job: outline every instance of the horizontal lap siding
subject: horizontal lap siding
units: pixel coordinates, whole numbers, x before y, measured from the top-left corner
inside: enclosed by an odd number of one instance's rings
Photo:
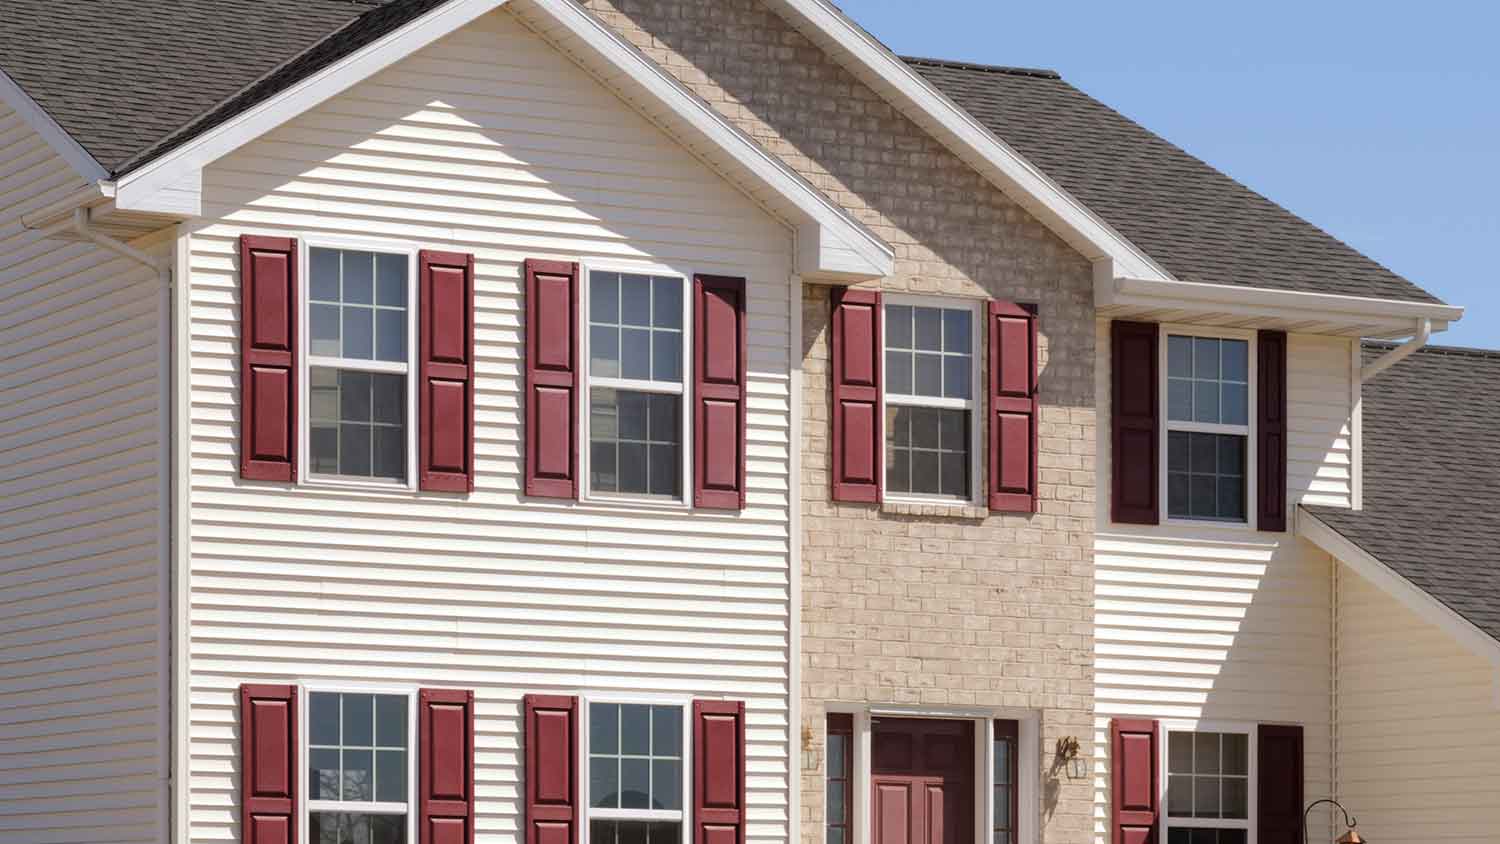
[[[166,683],[160,608],[160,359],[158,311],[160,284],[152,271],[93,245],[48,240],[24,228],[20,218],[78,190],[84,183],[15,113],[0,105],[0,772],[0,841],[15,844],[38,842],[144,842],[161,840],[164,711],[157,691]]]
[[[1331,594],[1329,557],[1293,535],[1183,526],[1133,527],[1109,523],[1107,495],[1101,499],[1095,552],[1096,672],[1096,841],[1107,840],[1109,805],[1108,727],[1111,717],[1256,723],[1285,722],[1305,725],[1305,794],[1311,799],[1330,790]],[[1288,356],[1288,498],[1293,508],[1302,500],[1347,506],[1349,499],[1349,340],[1291,335]],[[1099,399],[1101,416],[1109,413],[1108,321],[1099,321]],[[1109,477],[1111,454],[1107,436],[1100,436],[1100,477]]]
[[[1500,684],[1496,666],[1460,646],[1448,633],[1421,618],[1351,570],[1339,568],[1338,709],[1339,798],[1359,819],[1361,832],[1383,844],[1421,844],[1438,841],[1450,844],[1493,842],[1500,823],[1500,802],[1496,802],[1496,782],[1500,777]]]
[[[204,178],[208,223],[191,236],[193,425],[191,823],[193,841],[229,841],[237,835],[236,687],[240,682],[345,681],[471,688],[476,691],[477,831],[480,843],[520,841],[520,698],[525,692],[644,691],[748,700],[749,839],[781,842],[787,836],[789,552],[789,232],[503,12],[482,19],[212,166]],[[389,238],[476,256],[476,492],[471,496],[391,494],[242,484],[237,477],[237,235],[248,231],[304,237],[317,234]],[[749,276],[748,503],[743,514],[624,511],[522,497],[523,261],[527,259],[643,259],[710,273]]]

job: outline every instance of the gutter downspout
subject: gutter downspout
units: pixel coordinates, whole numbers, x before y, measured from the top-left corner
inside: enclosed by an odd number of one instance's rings
[[[1360,372],[1360,383],[1368,382],[1379,374],[1427,345],[1432,335],[1432,322],[1430,318],[1422,318],[1417,321],[1417,330],[1414,336],[1405,343],[1391,350],[1362,368]]]
[[[172,821],[172,703],[170,678],[172,671],[172,570],[174,529],[176,513],[172,499],[173,433],[173,357],[172,338],[173,268],[176,240],[166,256],[155,256],[92,229],[89,208],[75,208],[69,221],[50,228],[48,236],[69,229],[87,241],[156,270],[160,281],[157,312],[159,337],[157,374],[160,394],[160,408],[158,472],[160,569],[158,577],[158,623],[160,632],[158,646],[161,674],[157,699],[159,727],[158,743],[160,768],[157,773],[162,841],[170,840]]]

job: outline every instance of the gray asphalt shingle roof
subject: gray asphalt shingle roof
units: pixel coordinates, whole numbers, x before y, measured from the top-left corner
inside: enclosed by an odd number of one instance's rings
[[[1500,352],[1429,346],[1363,385],[1364,510],[1358,512],[1328,507],[1305,507],[1330,527],[1500,641],[1500,453],[1500,391]],[[1393,346],[1383,343],[1366,343],[1364,353],[1367,362]]]
[[[114,176],[131,170],[440,4],[443,0],[122,0],[84,3],[50,0],[7,0],[0,20],[0,67]],[[1436,298],[1059,79],[1058,74],[909,58],[907,63],[1178,278],[1191,281],[1433,302]]]
[[[1177,278],[1184,281],[1430,302],[1440,300],[1301,218],[1222,173],[1069,84],[1054,71],[994,67],[908,57],[907,64]]]

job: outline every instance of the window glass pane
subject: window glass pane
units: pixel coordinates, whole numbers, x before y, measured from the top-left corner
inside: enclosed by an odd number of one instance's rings
[[[1192,777],[1185,775],[1170,775],[1168,779],[1168,811],[1171,816],[1191,817],[1192,809]]]
[[[371,450],[372,446],[371,426],[362,424],[340,424],[339,429],[340,446],[339,451],[339,474],[352,476],[367,477],[371,476],[373,467]]]
[[[1194,338],[1194,377],[1200,379],[1208,379],[1217,380],[1220,376],[1220,340],[1212,338]]]
[[[652,759],[651,808],[662,810],[680,810],[682,806],[682,761],[674,759]]]
[[[619,750],[619,708],[617,704],[597,704],[590,704],[589,718],[590,722],[590,754],[617,754]]]
[[[970,311],[962,309],[948,309],[943,311],[943,348],[945,352],[972,355],[971,327],[972,315]]]
[[[682,280],[675,278],[656,277],[653,281],[653,325],[657,328],[680,329],[682,324]]]
[[[1188,468],[1193,473],[1210,475],[1215,473],[1217,465],[1217,436],[1209,434],[1191,434],[1191,460]]]
[[[650,760],[626,757],[622,757],[620,764],[620,772],[621,783],[620,790],[621,808],[630,809],[650,809]]]
[[[938,354],[926,354],[918,353],[915,357],[915,369],[912,395],[917,395],[935,397],[941,397],[943,392],[942,367],[943,356]]]
[[[1220,422],[1220,402],[1219,385],[1216,381],[1194,381],[1194,420],[1198,422],[1216,424]]]
[[[1217,482],[1213,476],[1193,475],[1189,480],[1191,503],[1191,517],[1212,519],[1217,516]]]
[[[648,468],[649,445],[638,442],[623,441],[618,444],[618,479],[620,492],[648,494],[650,490]]]
[[[618,492],[617,446],[614,442],[591,442],[590,471],[592,489],[602,492]]]
[[[1194,738],[1195,772],[1199,774],[1216,774],[1220,772],[1220,735],[1216,733],[1195,733]]]
[[[674,445],[649,445],[648,482],[649,494],[674,498],[679,497],[681,481],[678,471],[680,464],[678,447]]]
[[[846,796],[847,782],[839,780],[829,780],[826,787],[827,807],[827,816],[830,821],[841,820],[846,817]]]
[[[910,457],[911,465],[911,491],[915,493],[923,493],[936,494],[941,491],[940,476],[940,459],[938,453],[933,451],[913,451]]]
[[[342,782],[341,799],[345,801],[369,801],[373,800],[372,779],[372,751],[367,749],[347,749],[342,750]]]
[[[593,820],[590,824],[590,844],[615,844],[617,833],[617,822],[605,820]]]
[[[645,705],[624,704],[620,706],[621,716],[621,754],[626,755],[650,755],[650,707]]]
[[[310,276],[310,298],[315,301],[332,302],[340,302],[340,279],[339,254],[338,250],[314,247],[309,250]]]
[[[619,274],[606,272],[590,272],[590,320],[596,323],[617,324],[619,320]]]
[[[1222,376],[1225,381],[1248,382],[1248,342],[1243,340],[1223,340],[1222,345]]]
[[[406,818],[405,814],[391,815],[373,815],[353,813],[314,812],[309,815],[309,841],[313,844],[406,844]]]
[[[340,752],[337,748],[314,748],[309,750],[309,798],[315,800],[339,800]]]
[[[355,746],[368,747],[373,746],[374,702],[373,696],[368,694],[343,694],[342,741],[343,746]]]
[[[999,785],[1010,785],[1012,763],[1010,757],[1011,743],[1009,739],[996,741],[994,745],[994,782]]]
[[[651,379],[651,332],[647,330],[626,328],[621,330],[621,377],[630,379],[647,380]]]
[[[887,407],[886,487],[889,491],[967,497],[970,489],[969,411],[901,406]]]
[[[591,391],[590,414],[591,488],[597,491],[660,495],[679,498],[681,491],[681,396],[595,388]]]
[[[1012,825],[1011,811],[1012,807],[1010,788],[1002,786],[994,788],[994,814],[996,827],[1002,830],[1009,830]]]
[[[590,760],[590,787],[589,792],[591,806],[597,808],[619,808],[619,759],[615,757],[606,757],[592,756]]]
[[[1193,769],[1193,734],[1188,732],[1175,731],[1170,733],[1168,755],[1168,769],[1170,773],[1191,773]]]
[[[378,254],[376,258],[377,264],[376,271],[377,281],[376,304],[383,306],[405,309],[407,302],[407,277],[408,259],[406,255],[390,254]]]
[[[382,695],[377,698],[376,705],[377,716],[376,727],[377,744],[382,747],[393,748],[405,748],[407,744],[407,700],[404,696],[390,695]]]
[[[1194,816],[1201,818],[1218,818],[1220,809],[1220,778],[1211,776],[1207,777],[1200,776],[1194,779]]]
[[[886,307],[886,321],[885,328],[887,348],[898,349],[910,349],[912,345],[912,310],[909,306],[891,305]]]
[[[405,816],[379,815],[370,815],[371,844],[403,844],[406,840],[406,825]]]
[[[371,374],[368,376],[371,392],[371,401],[370,418],[375,422],[392,425],[401,425],[405,417],[405,390],[406,380],[405,376],[388,374]],[[354,421],[352,415],[349,420]]]
[[[893,446],[887,448],[887,459],[886,488],[888,492],[899,493],[911,492],[910,465],[910,457],[911,453],[909,449],[897,449]]]
[[[652,396],[644,393],[620,391],[617,395],[618,430],[620,439],[646,441],[648,438],[648,413]]]
[[[1191,338],[1182,336],[1173,335],[1168,338],[1168,375],[1172,378],[1193,378],[1192,354],[1193,344]]]
[[[972,385],[970,364],[971,360],[968,356],[945,355],[943,359],[943,390],[944,396],[949,398],[970,399],[972,390]]]
[[[345,306],[342,310],[342,356],[351,359],[369,360],[374,358],[374,329],[373,318],[374,310],[370,308]]]
[[[1191,515],[1190,475],[1169,472],[1168,482],[1169,515],[1186,517]]]
[[[337,305],[311,304],[310,309],[310,354],[321,356],[339,356],[341,347],[340,330],[340,309]]]
[[[967,413],[960,411],[942,410],[938,412],[939,448],[948,452],[959,452],[966,453],[969,440],[968,436]]]
[[[845,844],[845,840],[844,835],[845,831],[844,827],[838,826],[827,826],[825,844]]]
[[[1193,408],[1194,382],[1190,380],[1173,378],[1168,380],[1168,418],[1172,421],[1193,421]]]
[[[383,361],[400,363],[407,361],[406,333],[407,327],[406,310],[380,309],[376,313],[376,359]]]
[[[1170,431],[1168,438],[1168,503],[1170,516],[1233,520],[1244,520],[1246,511],[1245,494],[1245,437],[1238,435],[1221,435]]]
[[[831,733],[827,735],[827,777],[843,777],[847,774],[846,765],[846,747],[847,737],[843,734]]]
[[[935,409],[918,407],[910,409],[911,444],[913,448],[935,450],[940,447],[940,432],[941,412]]]
[[[333,746],[339,744],[339,695],[327,693],[313,693],[310,695],[308,720],[309,728],[309,742],[312,745]]]
[[[1224,818],[1244,819],[1248,817],[1248,779],[1237,777],[1225,777],[1222,781],[1222,810]]]
[[[937,352],[942,350],[942,311],[936,308],[916,307],[914,311],[914,334],[915,348],[921,350],[928,350]]]
[[[653,333],[652,378],[657,381],[678,382],[682,380],[681,358],[682,342],[682,335],[674,331],[658,331]]]
[[[886,356],[886,389],[888,394],[901,395],[911,395],[913,388],[912,372],[913,368],[913,357],[910,352],[898,351],[887,351]]]
[[[1221,397],[1221,419],[1224,424],[1248,425],[1248,386],[1243,384],[1227,384],[1222,384]]]
[[[336,474],[338,469],[338,425],[314,425],[310,432],[311,449],[310,460],[311,471],[316,474]]]
[[[374,257],[371,252],[342,251],[342,301],[347,304],[374,305]]]
[[[407,776],[407,756],[404,750],[377,750],[376,755],[375,788],[375,799],[379,802],[405,802],[407,798],[406,782]]]
[[[626,325],[649,327],[651,323],[652,310],[651,305],[651,277],[631,274],[621,274],[621,322]]]
[[[963,452],[945,452],[940,454],[940,478],[939,485],[941,494],[961,498],[967,496],[969,487],[967,454]]]
[[[591,375],[598,377],[619,377],[620,373],[619,329],[612,327],[593,326],[590,330],[589,349]]]
[[[1244,734],[1225,734],[1223,738],[1223,769],[1226,774],[1248,775],[1248,736]]]

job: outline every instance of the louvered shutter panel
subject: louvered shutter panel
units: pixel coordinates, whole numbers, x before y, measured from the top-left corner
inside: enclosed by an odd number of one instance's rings
[[[1303,728],[1299,726],[1261,725],[1259,729],[1258,776],[1258,823],[1260,844],[1302,844],[1302,823],[1304,807],[1303,756]]]
[[[419,770],[418,794],[419,806],[419,844],[472,844],[474,837],[474,696],[472,691],[444,689],[424,689],[419,692],[418,732]]]
[[[295,686],[246,684],[240,687],[241,791],[241,839],[244,844],[298,844],[297,827],[298,766],[297,761],[298,691]]]
[[[297,478],[297,439],[298,376],[297,353],[299,293],[297,243],[296,239],[244,235],[240,236],[241,316],[240,472],[243,479],[290,482]]]
[[[743,844],[745,837],[745,745],[744,703],[737,701],[694,701],[693,708],[694,844]]]
[[[419,487],[426,491],[473,492],[474,474],[474,260],[473,255],[423,250],[419,257],[420,287],[419,299],[420,353],[419,398]]]
[[[524,698],[524,729],[525,844],[576,844],[580,813],[578,763],[578,701],[577,697],[528,695]]]
[[[1039,412],[1039,396],[1037,386],[1037,317],[1035,307],[991,300],[988,307],[989,323],[990,414],[988,434],[989,447],[989,508],[996,511],[1034,513],[1037,505],[1037,431]]]
[[[1287,334],[1279,331],[1260,331],[1258,336],[1257,459],[1259,470],[1257,477],[1257,528],[1262,531],[1283,532],[1287,530],[1286,501],[1287,477]]]
[[[694,506],[709,508],[742,509],[745,505],[746,395],[746,280],[741,278],[700,275],[694,279]]]
[[[1158,839],[1159,791],[1159,727],[1156,721],[1115,719],[1111,724],[1112,802],[1113,844],[1156,844]]]
[[[1114,321],[1112,325],[1112,399],[1111,403],[1112,459],[1112,520],[1120,523],[1159,524],[1159,391],[1158,326],[1153,323]]]
[[[525,455],[526,495],[542,497],[577,498],[578,492],[577,414],[579,373],[578,348],[578,264],[528,259],[525,265],[526,287],[526,396]]]
[[[833,288],[832,300],[831,343],[833,390],[832,427],[832,497],[835,501],[858,502],[878,502],[881,498],[881,465],[883,450],[879,441],[882,361],[881,338],[881,297],[878,291]]]

